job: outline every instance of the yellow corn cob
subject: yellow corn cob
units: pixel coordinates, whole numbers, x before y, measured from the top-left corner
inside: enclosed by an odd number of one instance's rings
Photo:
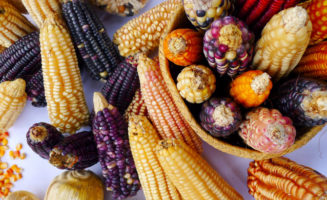
[[[113,42],[118,45],[118,48],[121,55],[125,57],[135,54],[139,52],[146,52],[150,51],[159,46],[160,37],[169,21],[171,16],[178,7],[183,5],[181,0],[167,0],[148,11],[144,13],[140,16],[129,21],[114,34],[113,38]]]
[[[157,155],[162,166],[165,172],[181,194],[183,199],[187,200],[191,200],[195,199],[200,200],[234,200],[243,199],[241,195],[220,176],[202,157],[180,140],[162,140],[157,147]]]
[[[27,11],[23,4],[21,0],[7,0],[10,4],[17,8],[20,12],[24,14],[28,12]]]
[[[168,138],[173,138],[182,139],[189,145],[194,149],[195,149],[199,152],[202,152],[201,141],[199,138],[187,122],[180,113],[171,96],[161,74],[158,63],[148,58],[143,54],[139,56],[138,74],[140,81],[142,95],[143,95],[149,115],[161,137],[165,139]]]
[[[135,93],[134,97],[133,97],[132,101],[126,110],[124,114],[124,117],[126,121],[129,121],[129,118],[134,115],[147,116],[148,116],[147,109],[144,100],[142,96],[141,91],[139,88]]]
[[[63,132],[73,133],[84,125],[88,123],[89,117],[88,109],[86,103],[83,90],[80,73],[74,48],[68,32],[62,24],[61,20],[55,15],[49,15],[45,21],[40,31],[40,39],[42,63],[45,93],[47,103],[48,113],[52,124]]]
[[[256,53],[253,62],[253,68],[255,68],[266,72],[276,81],[283,77],[287,76],[294,68],[300,60],[309,43],[312,29],[312,25],[305,9],[299,6],[287,9],[280,12],[269,21],[262,32],[262,35],[256,46]]]
[[[12,5],[5,1],[0,1],[0,45],[7,47],[11,46],[12,44],[20,38],[34,31],[35,27]]]
[[[283,200],[288,199],[293,200],[323,200],[327,199],[327,178],[310,168],[298,164],[286,158],[274,158],[269,160],[255,161],[251,162],[248,171],[248,181],[249,193],[257,200]]]
[[[155,149],[160,139],[158,134],[154,128],[145,116],[139,116],[135,115],[130,117],[128,130],[129,134],[129,140],[132,153],[138,174],[142,187],[146,200],[177,200],[181,199],[179,194],[176,189],[166,175],[163,170],[155,153]]]
[[[24,80],[22,79],[17,79],[13,81],[6,81],[1,83],[0,86],[0,132],[2,133],[7,131],[14,123],[22,111],[26,103],[27,98],[27,94],[25,92],[25,88],[26,84]]]

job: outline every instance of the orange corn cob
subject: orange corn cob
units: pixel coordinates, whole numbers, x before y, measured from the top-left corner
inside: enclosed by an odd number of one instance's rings
[[[325,0],[312,0],[307,9],[308,14],[312,23],[312,32],[311,37],[310,44],[313,44],[318,43],[326,38],[327,38],[327,1]]]
[[[129,121],[129,118],[134,115],[143,116],[148,116],[148,114],[146,106],[140,89],[138,89],[135,93],[135,94],[132,101],[125,112],[124,117],[127,120],[125,121]]]

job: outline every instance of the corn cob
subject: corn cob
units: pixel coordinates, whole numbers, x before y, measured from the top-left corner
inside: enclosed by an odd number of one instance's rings
[[[8,2],[12,5],[18,10],[22,13],[25,14],[27,14],[27,11],[23,4],[21,0],[3,0]]]
[[[157,155],[161,165],[167,175],[181,194],[183,199],[188,200],[192,200],[196,197],[197,200],[206,200],[210,199],[215,200],[234,200],[243,199],[241,195],[226,182],[204,159],[186,144],[180,140],[169,140],[162,140],[157,147]]]
[[[27,96],[25,92],[25,88],[26,84],[24,80],[22,79],[17,79],[13,81],[6,81],[1,83],[0,86],[0,132],[2,133],[7,131],[14,123],[22,111],[26,103]]]
[[[320,200],[327,199],[327,178],[313,169],[298,164],[286,158],[280,157],[282,158],[275,158],[267,160],[258,161],[254,161],[250,163],[248,171],[248,181],[249,193],[257,200],[273,200],[296,199]]]
[[[117,51],[106,32],[104,27],[102,23],[95,14],[95,13],[91,11],[87,4],[82,0],[65,0],[63,4],[63,15],[68,27],[78,54],[79,54],[88,70],[90,71],[92,77],[97,80],[106,80],[113,71],[120,61],[119,55]]]
[[[44,107],[47,105],[45,97],[44,85],[43,80],[42,69],[39,69],[39,70],[26,80],[26,92],[30,101],[32,101],[32,105],[36,107]]]
[[[51,124],[58,128],[63,132],[73,133],[84,125],[88,123],[89,119],[88,109],[86,103],[84,95],[80,73],[78,66],[77,60],[72,42],[67,31],[62,24],[60,19],[54,15],[49,15],[41,29],[40,36],[42,63],[42,67],[46,100],[47,102],[48,114],[50,118]]]
[[[35,28],[17,9],[7,2],[5,1],[0,1],[0,22],[1,20],[0,29],[0,45],[4,46],[5,47],[10,47],[15,41],[29,33],[34,32]]]
[[[91,3],[101,8],[103,8],[108,12],[112,14],[117,14],[121,16],[132,16],[138,13],[139,10],[143,8],[148,1],[149,0],[90,0]]]
[[[102,94],[98,92],[96,92],[93,99],[94,103],[95,116],[92,125],[92,131],[93,131],[95,140],[97,144],[99,158],[102,169],[102,173],[105,179],[107,191],[113,191],[113,199],[123,199],[129,196],[134,196],[140,188],[140,185],[136,169],[130,148],[130,145],[128,139],[128,132],[127,125],[121,114],[119,113],[118,109],[108,103]]]
[[[253,68],[266,72],[271,76],[273,80],[277,81],[282,78],[287,76],[295,67],[299,62],[309,43],[312,26],[306,11],[301,7],[298,6],[281,11],[270,20],[262,32],[260,40],[257,43],[255,51],[256,51],[253,62]]]
[[[49,159],[49,154],[55,145],[56,145],[64,139],[64,137],[62,133],[58,131],[57,130],[56,128],[49,124],[42,122],[34,124],[29,128],[29,129],[26,135],[28,145],[29,145],[32,150],[40,156],[45,159]]]
[[[310,44],[314,44],[318,43],[327,38],[327,17],[326,19],[327,11],[327,2],[319,0],[312,0],[307,9],[308,14],[312,23],[312,33],[311,37]]]
[[[148,117],[148,114],[146,106],[140,89],[139,89],[137,90],[136,90],[135,94],[132,100],[132,101],[128,107],[125,112],[124,117],[128,123],[130,117],[134,115],[144,116]]]
[[[6,48],[0,45],[0,55]]]
[[[161,74],[158,63],[148,58],[144,55],[140,55],[138,68],[137,68],[140,80],[141,90],[147,108],[151,119],[155,127],[159,133],[162,138],[175,138],[182,139],[189,145],[198,152],[202,152],[201,141],[199,138],[187,122],[180,113],[171,96]]]
[[[133,19],[128,22],[115,33],[113,38],[113,42],[118,45],[118,48],[121,56],[127,57],[127,56],[135,54],[139,52],[148,52],[154,49],[159,46],[160,37],[169,21],[171,16],[179,6],[182,6],[182,0],[167,0],[148,11],[144,13],[138,17]]]
[[[157,200],[161,199],[168,200],[180,200],[181,198],[178,192],[166,175],[161,167],[157,156],[155,153],[155,148],[159,141],[159,136],[154,128],[145,116],[137,116],[135,115],[130,117],[128,130],[129,134],[129,138],[131,149],[144,194],[147,200]]]

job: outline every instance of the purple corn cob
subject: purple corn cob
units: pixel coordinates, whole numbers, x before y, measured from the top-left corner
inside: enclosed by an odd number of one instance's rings
[[[32,127],[30,127],[26,135],[28,145],[30,146],[32,150],[40,156],[45,159],[49,159],[49,154],[53,147],[64,139],[64,137],[61,132],[57,131],[57,129],[53,126],[49,124],[42,122],[34,124]]]
[[[327,83],[325,82],[307,78],[296,78],[288,81],[279,86],[273,94],[271,99],[274,106],[276,108],[282,113],[287,116],[291,118],[295,126],[302,127],[311,127],[324,124],[327,122]]]
[[[31,77],[26,78],[26,92],[30,101],[32,101],[32,105],[36,107],[44,107],[47,105],[45,97],[43,80],[42,69],[40,68],[35,74],[31,75]]]
[[[203,104],[200,114],[200,119],[202,127],[207,131],[214,137],[224,137],[228,136],[234,132],[238,129],[242,121],[242,117],[239,106],[233,101],[229,98],[211,98]]]
[[[124,119],[117,109],[111,105],[110,106],[101,93],[96,92],[94,95],[94,108],[96,115],[93,121],[93,131],[95,140],[96,140],[99,157],[103,175],[106,181],[106,189],[113,192],[113,199],[123,199],[129,196],[134,196],[140,188],[140,185],[136,169],[129,145],[127,125]]]
[[[228,16],[217,20],[213,22],[210,29],[206,31],[204,38],[204,54],[208,62],[211,67],[216,68],[217,72],[221,75],[227,74],[228,76],[232,77],[245,71],[249,65],[252,59],[253,54],[254,40],[254,34],[248,30],[245,23],[232,16]]]

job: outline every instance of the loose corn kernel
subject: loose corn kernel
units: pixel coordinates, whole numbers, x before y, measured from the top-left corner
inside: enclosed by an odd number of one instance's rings
[[[14,151],[10,150],[12,151],[9,151],[9,155],[11,159],[15,159]]]
[[[21,143],[20,143],[16,145],[16,149],[17,151],[21,150],[23,146],[22,145]]]
[[[8,163],[4,162],[1,162],[0,165],[0,169],[7,169],[8,167]]]
[[[22,153],[19,158],[22,160],[24,160],[26,157],[26,153]]]
[[[5,138],[4,138],[1,143],[3,144],[1,145],[7,146],[8,142],[9,141]]]

